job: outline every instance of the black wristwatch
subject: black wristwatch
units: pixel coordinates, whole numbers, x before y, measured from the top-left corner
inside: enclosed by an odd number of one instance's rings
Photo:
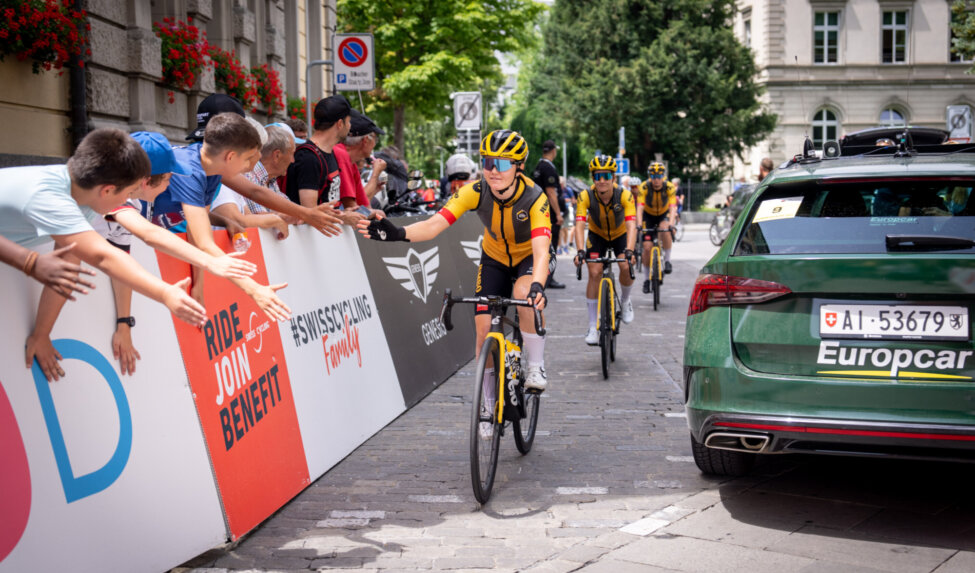
[[[117,319],[117,324],[127,324],[130,328],[135,326],[135,319],[131,315],[127,317],[121,317]]]

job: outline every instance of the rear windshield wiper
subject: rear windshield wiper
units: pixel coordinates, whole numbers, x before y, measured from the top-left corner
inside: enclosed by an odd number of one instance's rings
[[[886,235],[886,247],[888,251],[899,250],[911,250],[916,251],[933,250],[956,249],[963,249],[975,247],[975,240],[964,237],[936,235]]]

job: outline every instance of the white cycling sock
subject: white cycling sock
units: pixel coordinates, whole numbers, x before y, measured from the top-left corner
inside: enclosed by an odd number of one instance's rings
[[[533,333],[522,332],[523,342],[523,355],[528,366],[529,367],[535,366],[544,367],[544,356],[545,338],[537,334]]]
[[[650,261],[648,256],[644,261],[643,265],[643,269],[646,281],[647,280],[649,280],[650,276],[650,268],[651,266]],[[652,251],[651,254],[652,256]]]
[[[663,252],[663,258],[665,263],[670,262],[671,254],[671,250],[673,249],[664,249]]]
[[[630,293],[633,285],[621,285],[621,302],[625,304],[630,298]]]
[[[482,390],[486,399],[482,402],[489,404],[495,401],[496,387],[496,376],[494,368],[485,368],[484,375],[482,382]]]
[[[596,327],[597,317],[597,299],[587,299],[587,303],[589,316],[589,325],[591,329]]]

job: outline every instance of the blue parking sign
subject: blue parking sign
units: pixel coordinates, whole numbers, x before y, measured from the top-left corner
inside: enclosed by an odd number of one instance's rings
[[[337,77],[337,83],[342,84],[348,83],[347,82],[347,78],[346,74],[338,74]]]

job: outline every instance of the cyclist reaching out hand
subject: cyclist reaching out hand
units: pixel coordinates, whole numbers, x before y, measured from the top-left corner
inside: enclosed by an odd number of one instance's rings
[[[528,144],[519,133],[509,130],[499,130],[489,133],[482,141],[480,147],[482,178],[464,186],[452,195],[443,208],[429,219],[400,228],[387,219],[358,222],[359,233],[376,240],[418,242],[432,239],[445,230],[467,211],[476,211],[485,226],[482,256],[478,269],[475,296],[497,296],[531,300],[537,308],[543,309],[546,302],[544,286],[550,271],[551,222],[548,211],[550,207],[545,192],[522,172],[528,155]],[[535,332],[532,308],[518,307],[527,371],[525,387],[542,391],[547,384],[544,366],[544,338]],[[490,315],[488,309],[479,305],[475,311],[476,339],[475,350],[479,353],[483,341],[490,329]]]
[[[619,263],[621,291],[622,321],[627,324],[633,321],[634,315],[630,293],[633,281],[629,273],[629,264],[635,264],[634,250],[636,242],[636,210],[634,198],[630,191],[615,184],[614,177],[617,167],[615,160],[607,155],[599,155],[591,160],[589,167],[594,183],[590,188],[581,192],[577,201],[577,211],[575,232],[577,245],[586,245],[586,249],[579,248],[576,258],[576,265],[582,265],[585,257],[596,258],[605,257],[611,247],[617,257],[623,254],[629,263]],[[588,264],[588,281],[586,291],[589,320],[589,325],[585,340],[588,345],[598,344],[597,317],[597,293],[603,265]],[[583,243],[584,228],[588,219],[589,238]]]

